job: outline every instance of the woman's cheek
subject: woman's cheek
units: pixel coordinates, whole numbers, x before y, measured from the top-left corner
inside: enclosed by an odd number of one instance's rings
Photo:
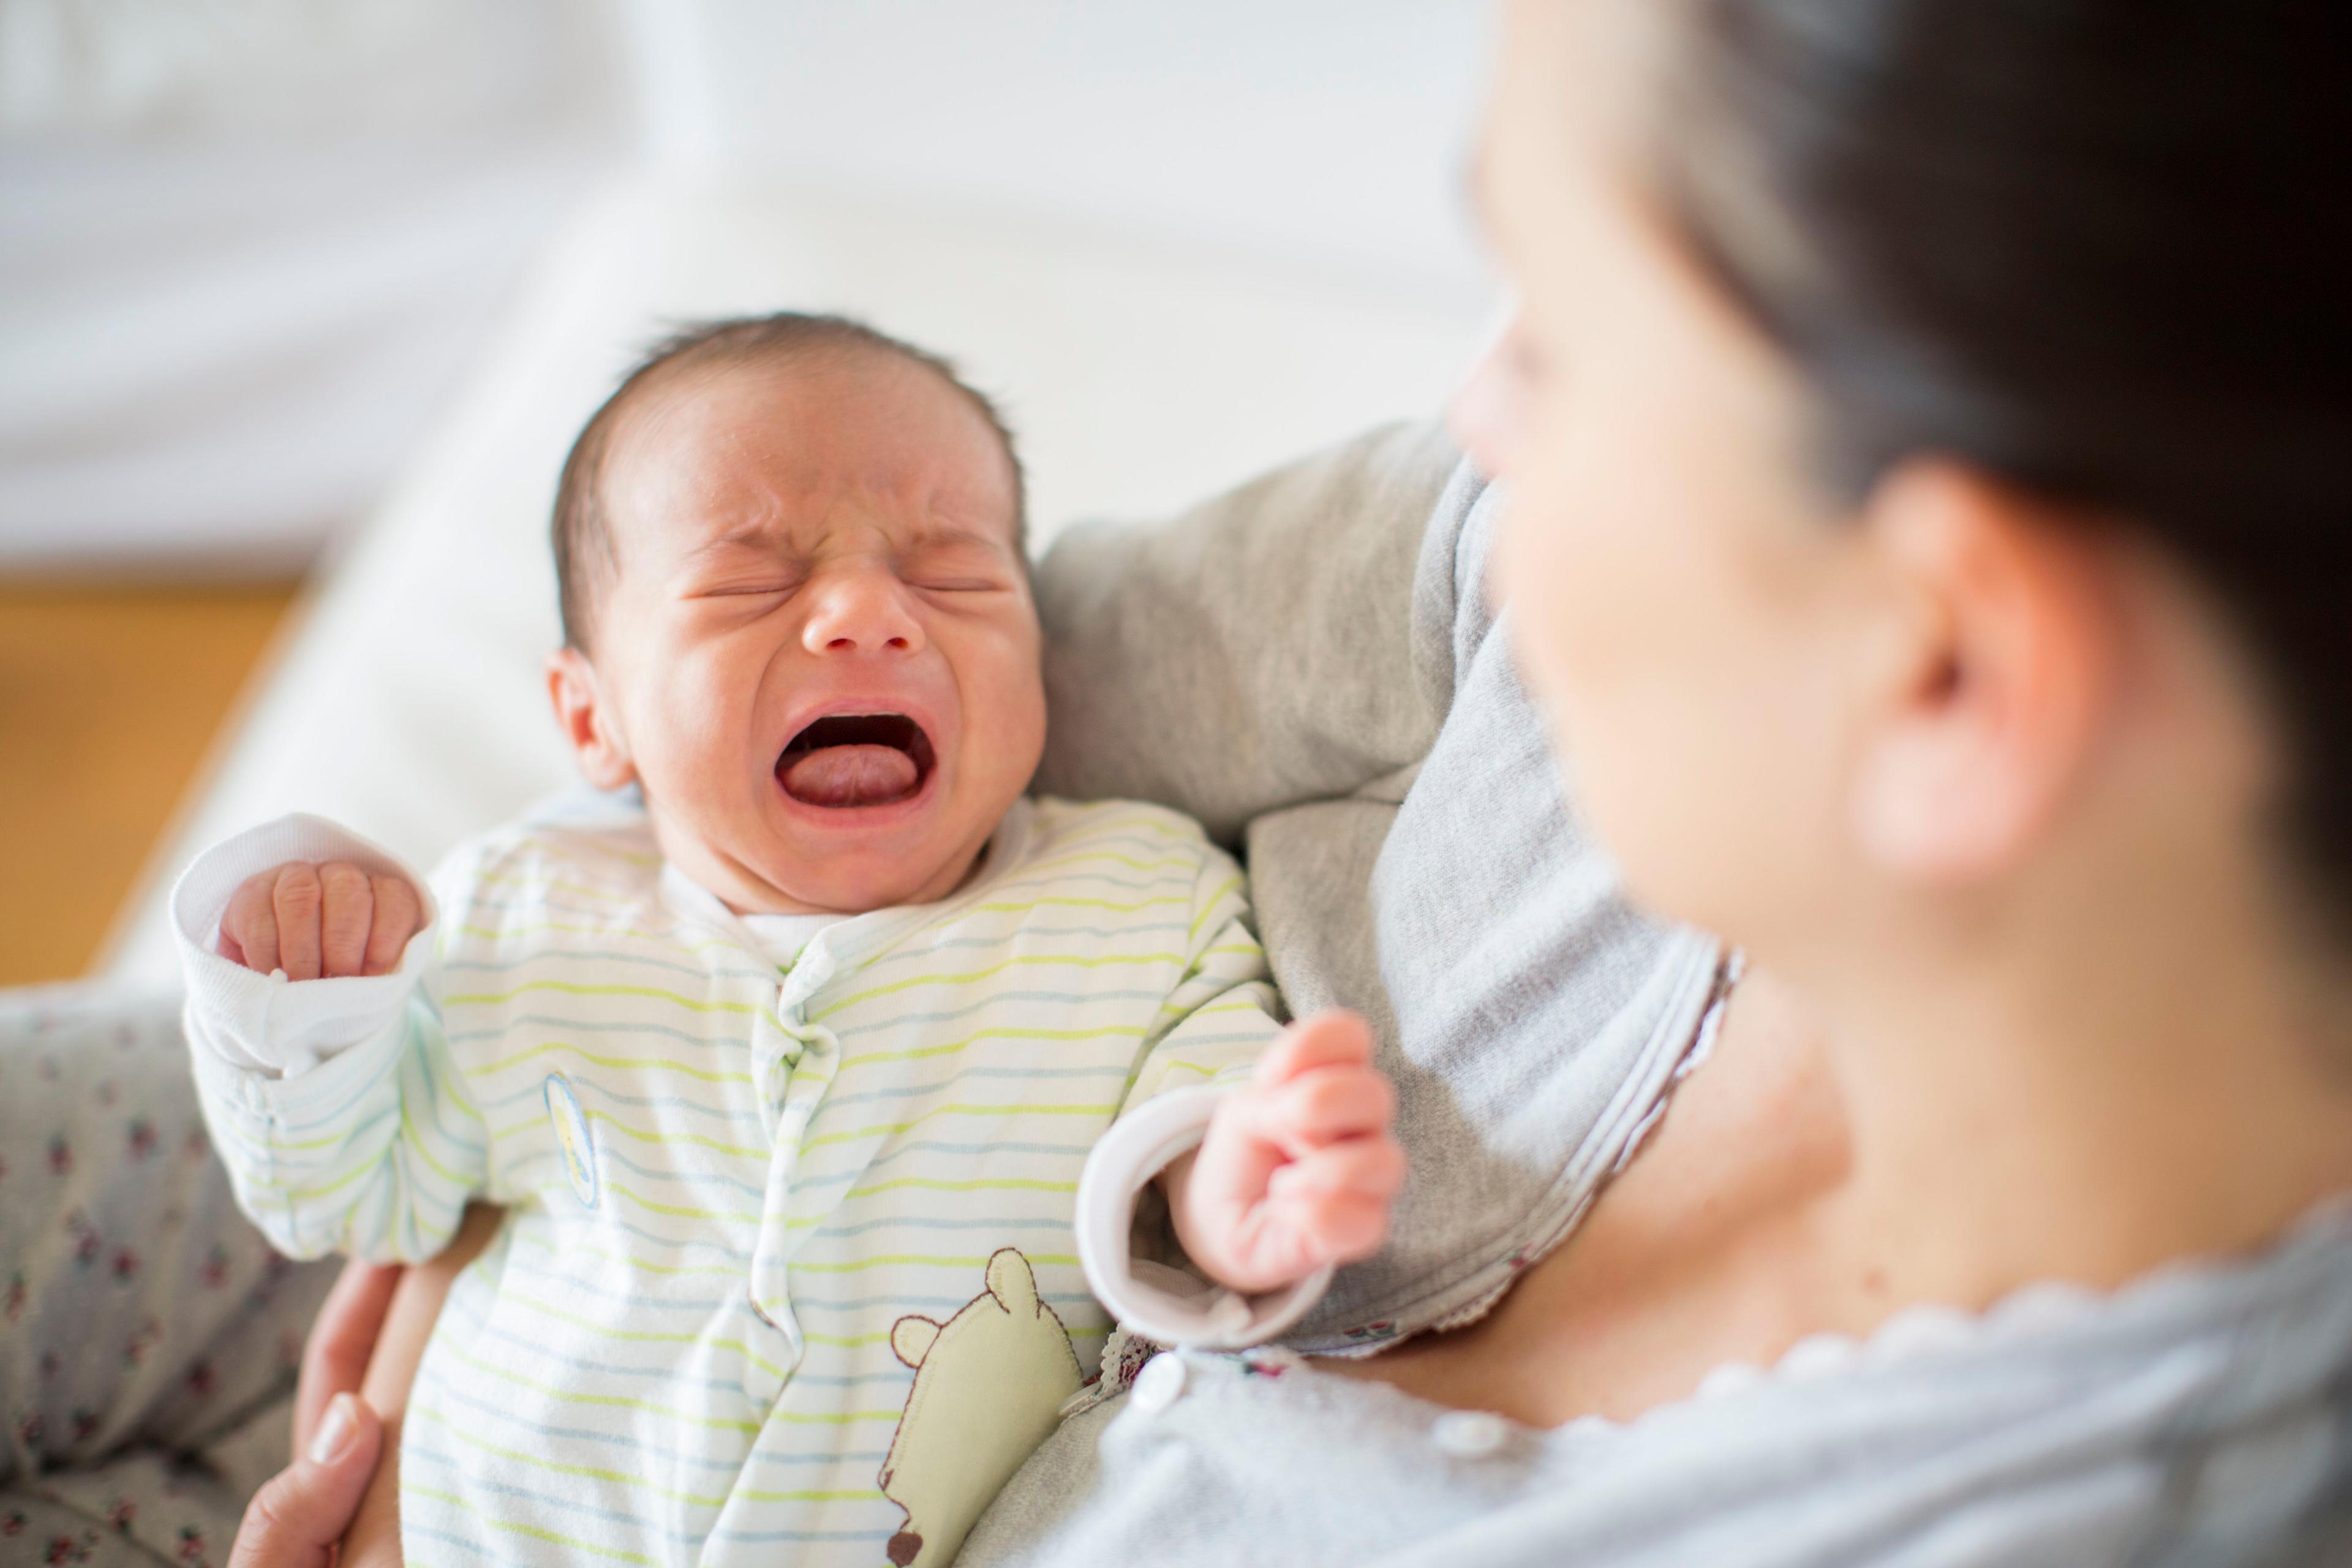
[[[1535,485],[1508,491],[1498,542],[1489,562],[1487,592],[1496,607],[1510,611],[1513,659],[1556,725],[1571,718],[1574,694],[1591,686],[1584,668],[1590,660],[1597,615],[1585,603],[1590,578],[1578,567],[1572,524],[1545,506],[1551,498]]]
[[[1506,364],[1507,344],[1498,342],[1485,353],[1454,395],[1447,411],[1447,429],[1481,472],[1495,478],[1507,478],[1516,465],[1524,419],[1521,394]]]

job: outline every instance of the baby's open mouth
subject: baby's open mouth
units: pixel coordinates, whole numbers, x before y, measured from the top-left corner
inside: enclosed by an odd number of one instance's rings
[[[775,773],[782,787],[796,801],[819,807],[853,808],[888,805],[909,797],[920,790],[937,761],[932,745],[919,724],[902,714],[834,715],[815,721],[793,738],[776,763]]]

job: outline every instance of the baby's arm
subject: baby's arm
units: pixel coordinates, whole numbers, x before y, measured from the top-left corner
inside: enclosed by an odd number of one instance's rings
[[[434,908],[415,875],[386,853],[325,821],[295,816],[245,833],[200,857],[173,892],[173,916],[189,984],[187,1030],[205,1118],[246,1212],[282,1252],[304,1258],[339,1249],[372,1258],[417,1260],[439,1251],[487,1173],[487,1138],[478,1114],[461,1092],[436,1016],[422,993]]]
[[[1276,1022],[1270,973],[1251,926],[1240,868],[1220,852],[1207,848],[1194,893],[1187,969],[1147,1047],[1120,1118],[1097,1143],[1082,1178],[1076,1211],[1080,1255],[1093,1292],[1133,1329],[1163,1342],[1236,1346],[1276,1336],[1314,1304],[1334,1266],[1370,1254],[1385,1237],[1389,1205],[1404,1180],[1404,1156],[1389,1130],[1395,1097],[1371,1062],[1370,1028],[1352,1014],[1327,1013],[1285,1030]],[[1138,1198],[1148,1184],[1164,1192],[1187,1268],[1171,1268],[1135,1251],[1132,1230]]]

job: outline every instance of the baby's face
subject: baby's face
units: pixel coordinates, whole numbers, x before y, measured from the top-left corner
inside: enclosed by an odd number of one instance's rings
[[[808,363],[692,368],[652,387],[626,415],[607,455],[602,486],[615,561],[596,601],[591,658],[572,677],[593,687],[597,716],[565,720],[596,783],[641,782],[664,853],[692,879],[743,911],[856,911],[938,899],[953,890],[1037,766],[1045,729],[1038,624],[1020,548],[1014,477],[992,428],[961,395],[928,370],[875,352]],[[616,764],[600,770],[593,734],[601,724]]]

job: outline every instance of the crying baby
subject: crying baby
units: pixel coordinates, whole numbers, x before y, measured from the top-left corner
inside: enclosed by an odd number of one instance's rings
[[[284,1252],[420,1261],[446,1246],[469,1200],[505,1205],[502,1231],[451,1292],[420,1367],[401,1442],[401,1529],[414,1549],[502,1561],[940,1563],[1095,1368],[1113,1316],[1087,1289],[1074,1239],[1081,1166],[1132,1131],[1161,1160],[1171,1118],[1122,1119],[1149,1100],[1192,1096],[1202,1133],[1159,1172],[1176,1239],[1231,1321],[1279,1321],[1328,1268],[1377,1247],[1403,1168],[1360,1029],[1282,1026],[1238,867],[1186,818],[1155,805],[1026,798],[1045,735],[1040,634],[1024,552],[1023,477],[1002,420],[942,360],[840,318],[784,314],[690,330],[646,358],[587,424],[563,468],[552,530],[566,643],[547,667],[554,714],[598,800],[540,813],[459,848],[429,878],[323,819],[282,817],[208,850],[175,890],[194,1064],[208,1121],[246,1210]]]

